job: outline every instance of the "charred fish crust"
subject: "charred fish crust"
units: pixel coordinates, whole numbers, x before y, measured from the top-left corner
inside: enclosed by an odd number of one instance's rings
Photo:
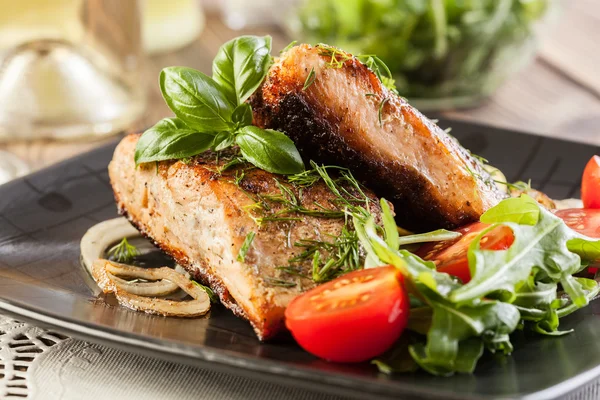
[[[349,168],[357,179],[371,190],[393,203],[397,222],[408,230],[432,230],[440,227],[449,228],[470,220],[467,216],[448,215],[442,220],[438,217],[442,211],[431,195],[432,190],[431,183],[412,167],[398,163],[387,164],[375,159],[371,159],[347,140],[347,136],[343,136],[336,133],[339,122],[330,122],[317,115],[315,109],[309,106],[302,96],[297,94],[289,94],[282,98],[274,108],[254,99],[253,108],[259,117],[257,121],[269,127],[283,131],[294,141],[298,149],[306,160],[313,160],[322,163],[344,157],[344,167]],[[395,182],[395,187],[388,186],[390,181]],[[455,224],[446,222],[454,219]],[[350,136],[357,133],[349,132]]]
[[[505,197],[496,187],[478,161],[440,128],[412,107],[404,100],[384,87],[375,74],[354,57],[334,66],[326,65],[326,59],[319,48],[302,45],[288,50],[270,70],[264,83],[251,99],[255,123],[261,127],[282,130],[293,140],[305,161],[312,160],[320,164],[337,165],[348,168],[364,185],[392,202],[395,207],[397,224],[414,231],[424,231],[442,227],[450,229],[479,219],[480,215]],[[307,72],[315,69],[317,76],[310,87],[303,88]]]
[[[320,266],[331,260],[338,253],[327,251],[337,238],[348,239],[351,228],[339,208],[340,195],[333,192],[321,178],[307,185],[295,184],[286,177],[269,173],[247,164],[240,164],[221,173],[225,160],[204,153],[187,162],[175,161],[160,162],[157,169],[155,164],[136,166],[134,160],[135,147],[139,136],[133,135],[124,138],[117,147],[108,169],[118,208],[140,232],[177,261],[196,279],[209,285],[218,295],[224,305],[236,314],[248,320],[261,340],[271,338],[284,328],[284,309],[295,296],[317,285],[313,273],[313,253],[308,252],[306,246],[322,245]],[[335,269],[327,270],[329,274],[318,279],[331,279],[348,267],[344,264]],[[377,205],[377,200],[371,192],[361,189],[361,195],[366,196],[372,204]],[[359,268],[364,259],[362,255],[352,260],[351,269]],[[380,209],[375,206],[371,210],[380,219]],[[347,181],[339,180],[340,188]],[[215,173],[219,174],[219,179],[212,179]],[[356,247],[359,240],[354,236]]]

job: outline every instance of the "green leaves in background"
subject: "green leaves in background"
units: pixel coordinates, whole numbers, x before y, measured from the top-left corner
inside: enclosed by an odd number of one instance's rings
[[[165,118],[149,129],[140,137],[136,146],[135,157],[135,165],[143,163],[190,157],[200,153],[210,148],[214,139],[213,135],[205,133],[200,133],[195,130],[188,128],[182,121],[177,118]]]
[[[253,126],[244,126],[236,137],[236,142],[239,146],[242,154],[244,158],[256,166],[269,172],[285,174],[295,174],[304,171],[304,165],[300,156],[293,142],[286,136],[282,133],[274,130],[267,129],[263,129]]]
[[[258,87],[264,78],[271,63],[271,56],[270,56],[272,40],[270,36],[261,37],[253,36],[241,36],[230,41],[221,46],[213,62],[213,80],[219,84],[231,103],[239,105],[245,102]]]
[[[143,134],[136,145],[135,164],[190,157],[208,150],[221,151],[235,144],[239,145],[242,156],[257,167],[273,173],[294,174],[304,170],[303,162],[293,142],[281,132],[251,126],[253,118],[251,106],[245,102],[264,80],[271,62],[271,37],[241,36],[226,43],[221,47],[213,63],[213,78],[193,69],[184,67],[170,67],[163,69],[160,75],[160,85],[163,96],[167,104],[178,118],[165,118]]]

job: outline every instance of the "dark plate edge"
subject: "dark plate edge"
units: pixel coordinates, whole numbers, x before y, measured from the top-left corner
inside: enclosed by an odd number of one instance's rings
[[[215,351],[203,348],[201,353],[185,354],[176,346],[161,346],[164,342],[153,340],[140,340],[128,332],[126,336],[120,336],[101,326],[95,326],[42,312],[15,303],[0,297],[0,309],[5,314],[49,328],[72,337],[118,348],[124,351],[137,353],[147,357],[157,357],[165,360],[237,375],[272,383],[272,378],[277,378],[276,383],[303,389],[326,392],[333,395],[353,397],[359,399],[364,399],[366,394],[382,399],[397,399],[398,395],[407,396],[411,399],[481,400],[486,399],[498,399],[494,396],[488,395],[449,397],[447,392],[436,391],[416,385],[404,385],[400,390],[379,384],[368,384],[368,393],[358,392],[356,388],[346,386],[347,377],[339,377],[334,373],[319,371],[319,375],[325,378],[325,382],[313,381],[313,371],[295,366],[295,375],[283,373],[284,367],[273,361],[249,359],[235,355],[229,355],[223,350]],[[572,378],[537,392],[517,395],[513,397],[503,397],[503,399],[538,400],[553,400],[577,390],[600,376],[600,364]],[[242,364],[247,361],[251,362],[255,368],[250,369]],[[314,386],[306,387],[305,382],[309,382]]]
[[[336,373],[318,371],[319,376],[325,378],[326,382],[314,381],[314,372],[295,365],[293,374],[282,372],[287,369],[276,361],[250,359],[237,355],[230,355],[224,350],[214,350],[202,347],[202,351],[191,355],[185,353],[176,345],[166,347],[163,341],[146,338],[142,340],[137,338],[135,334],[118,335],[103,327],[80,322],[32,309],[0,297],[0,309],[4,315],[8,315],[82,340],[86,340],[129,352],[133,352],[149,357],[157,357],[165,360],[242,376],[267,382],[292,386],[301,389],[326,392],[333,395],[364,399],[365,395],[382,400],[397,399],[399,394],[409,399],[421,400],[430,399],[459,400],[472,400],[493,399],[494,397],[480,395],[469,397],[448,397],[448,393],[435,391],[416,385],[404,385],[400,390],[379,384],[367,383],[369,387],[368,392],[357,392],[357,387],[348,387],[346,383],[350,378],[346,376],[340,378]],[[253,363],[252,368],[243,365],[245,361]],[[306,386],[307,381],[311,383],[311,387]],[[275,383],[271,378],[276,378]]]
[[[255,365],[260,364],[260,368],[250,369],[239,363],[248,360],[237,355],[233,356],[205,348],[201,350],[219,359],[211,359],[204,354],[196,353],[192,355],[182,353],[176,346],[162,347],[160,341],[143,341],[131,336],[119,336],[100,326],[93,326],[46,313],[17,304],[8,299],[0,297],[0,309],[3,313],[80,339],[94,342],[151,357],[155,356],[165,360],[234,374],[273,383],[269,378],[277,378],[277,383],[304,389],[308,388],[302,383],[310,381],[314,386],[307,389],[358,398],[364,398],[365,393],[357,393],[356,389],[344,385],[344,381],[348,377],[339,378],[335,374],[319,371],[319,375],[328,378],[327,382],[319,382],[312,380],[314,372],[294,366],[298,373],[294,375],[281,373],[282,368],[276,361],[258,360],[250,360]],[[600,364],[556,385],[533,393],[521,394],[503,399],[539,400],[549,400],[556,399],[577,390],[600,376]],[[408,395],[412,399],[428,399],[435,398],[453,400],[469,400],[496,399],[496,397],[485,395],[466,397],[447,397],[447,393],[438,392],[421,386],[403,385],[400,391],[384,390],[387,386],[370,384],[369,395],[374,395],[381,399],[397,398],[398,394]],[[439,126],[450,126],[454,124],[463,124],[479,130],[491,129],[568,143],[572,143],[599,148],[600,146],[590,143],[549,136],[536,133],[465,120],[450,119],[440,115],[431,115],[432,119],[439,118]],[[122,133],[107,143],[102,144],[84,153],[78,154],[34,172],[0,185],[0,190],[7,190],[11,185],[20,183],[31,176],[45,173],[49,170],[58,168],[83,159],[89,154],[98,152],[116,146],[123,137]]]

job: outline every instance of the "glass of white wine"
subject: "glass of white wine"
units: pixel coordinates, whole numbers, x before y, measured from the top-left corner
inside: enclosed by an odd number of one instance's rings
[[[141,78],[142,70],[141,36],[139,6],[136,1],[106,0],[0,0],[0,103],[0,141],[33,139],[42,137],[67,139],[68,138],[107,135],[123,129],[137,119],[144,110],[145,94]]]
[[[0,0],[0,143],[31,140],[41,138],[64,139],[99,137],[115,133],[125,129],[138,119],[144,111],[146,98],[143,82],[143,62],[140,20],[140,6],[136,0]],[[0,178],[16,171],[23,172],[23,166],[7,153],[0,151]]]

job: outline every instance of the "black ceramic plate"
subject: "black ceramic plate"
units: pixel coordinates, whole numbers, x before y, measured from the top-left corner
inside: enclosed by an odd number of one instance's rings
[[[449,378],[436,378],[423,373],[406,374],[390,377],[379,373],[370,365],[336,365],[317,360],[288,340],[265,344],[258,342],[248,324],[220,306],[214,307],[209,318],[193,319],[164,318],[135,312],[105,303],[89,285],[90,279],[79,265],[79,240],[86,230],[96,223],[116,216],[106,169],[114,148],[113,144],[0,187],[0,310],[71,335],[174,360],[288,384],[359,397],[471,399],[504,398],[554,398],[577,388],[600,375],[600,300],[564,320],[564,328],[575,328],[575,333],[559,338],[533,336],[517,333],[514,338],[515,350],[513,356],[503,359],[488,356],[482,359],[474,375],[459,375]],[[531,179],[533,186],[557,198],[579,196],[580,175],[586,162],[598,149],[585,145],[457,122],[444,122],[468,149],[485,157],[505,172],[509,181]]]

